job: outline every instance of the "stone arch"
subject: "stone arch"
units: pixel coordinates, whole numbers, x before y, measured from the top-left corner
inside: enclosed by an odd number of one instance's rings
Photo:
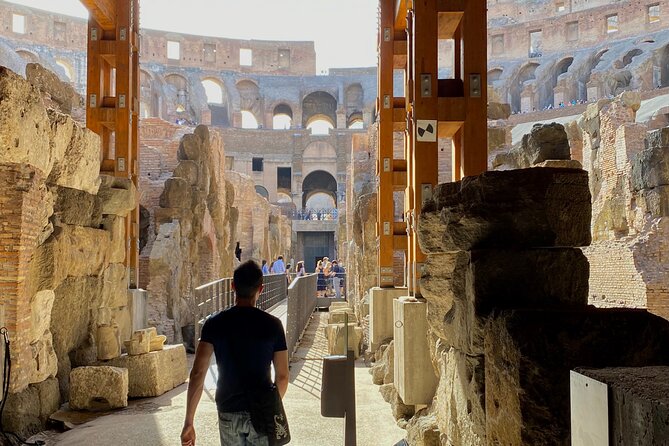
[[[177,111],[180,112],[186,111],[188,107],[189,89],[189,84],[187,79],[183,76],[179,74],[173,73],[165,76],[165,82],[175,90],[176,95],[172,97],[175,102]]]
[[[269,201],[269,193],[267,189],[264,186],[260,185],[256,185],[255,188],[256,193],[257,193],[264,198]]]
[[[288,204],[292,203],[292,199],[291,199],[290,195],[284,192],[277,192],[277,201],[275,202],[282,204]]]
[[[569,92],[562,91],[559,95],[555,90],[561,77],[564,77],[574,62],[574,58],[570,56],[562,59],[555,64],[551,77],[551,85],[550,94],[547,101],[550,104],[557,107],[560,102],[569,102],[574,96]],[[561,85],[561,89],[564,89],[564,85]]]
[[[21,48],[16,50],[16,54],[20,56],[26,63],[40,63],[40,57],[34,52],[30,50]]]
[[[521,94],[525,86],[529,81],[536,80],[536,71],[541,64],[531,62],[524,65],[518,72],[510,87],[511,103],[512,112],[520,112],[521,108]]]
[[[157,98],[153,94],[153,76],[148,72],[144,70],[140,70],[140,96],[141,100],[140,105],[140,117],[148,117],[155,116],[158,109],[158,103],[153,100]]]
[[[288,129],[292,127],[293,115],[292,108],[288,104],[284,103],[280,103],[274,107],[273,112],[273,116],[272,129]]]
[[[347,119],[347,128],[350,129],[363,129],[364,127],[364,123],[363,116],[362,112],[355,112],[348,116]]]
[[[245,110],[251,112],[256,118],[262,115],[262,100],[259,87],[254,81],[246,79],[237,82],[236,86],[240,99],[240,110]]]
[[[328,172],[331,176],[336,176],[338,159],[336,150],[334,146],[328,142],[323,140],[316,140],[307,145],[302,154],[302,173],[304,177],[310,174],[311,172],[320,170]]]
[[[211,113],[211,124],[215,126],[229,126],[230,121],[229,110],[229,99],[223,82],[216,78],[210,77],[206,77],[201,80],[201,84],[205,92],[207,99],[208,107]]]
[[[55,64],[62,69],[65,75],[66,80],[73,83],[76,82],[76,72],[72,64],[68,60],[61,58],[55,59]]]
[[[302,184],[302,207],[305,208],[308,200],[315,194],[326,194],[332,198],[336,208],[337,202],[337,183],[335,177],[328,172],[321,170],[315,170],[305,177]]]
[[[347,125],[350,120],[351,116],[357,114],[361,114],[363,109],[364,103],[364,91],[360,83],[356,83],[348,86],[345,91],[345,101]]]
[[[503,69],[501,68],[496,68],[489,71],[488,70],[487,77],[487,81],[488,85],[493,85],[494,82],[498,81],[501,77],[503,73]]]
[[[329,93],[322,91],[316,91],[304,97],[302,101],[302,126],[306,128],[317,119],[329,121],[336,128],[337,117],[336,115],[337,107],[337,101],[334,96]]]
[[[252,111],[246,110],[241,110],[241,128],[246,129],[256,129],[261,128],[257,118]]]
[[[597,67],[601,61],[603,57],[609,50],[608,48],[604,48],[597,52],[590,60],[588,64],[585,76],[583,78],[583,82],[579,82],[579,98],[583,100],[588,100],[589,98],[587,89],[592,77],[593,72]]]
[[[632,63],[634,58],[642,54],[643,52],[641,49],[635,48],[626,53],[623,57],[620,62],[620,66],[617,68],[622,68],[626,67]]]

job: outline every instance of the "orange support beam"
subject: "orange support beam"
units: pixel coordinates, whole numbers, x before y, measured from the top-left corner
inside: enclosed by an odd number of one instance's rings
[[[139,0],[116,1],[110,0],[82,1],[91,13],[89,20],[88,47],[87,110],[87,127],[101,136],[102,145],[101,150],[102,156],[101,173],[129,179],[138,185],[138,146],[139,42]],[[128,268],[129,287],[136,287],[138,283],[139,257],[139,209],[137,208],[126,218],[125,231],[127,241],[125,263]]]

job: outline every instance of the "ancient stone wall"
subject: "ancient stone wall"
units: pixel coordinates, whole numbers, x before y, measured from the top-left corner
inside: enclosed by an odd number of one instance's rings
[[[3,428],[24,434],[41,429],[47,418],[68,396],[69,372],[72,367],[90,364],[97,360],[96,340],[98,327],[102,325],[116,326],[121,336],[128,339],[131,330],[130,307],[125,256],[124,218],[136,204],[134,187],[130,180],[99,175],[100,145],[98,136],[79,125],[69,116],[45,107],[45,101],[53,106],[48,93],[43,97],[44,85],[34,86],[6,68],[0,68],[0,252],[3,266],[0,272],[0,280],[3,295],[0,325],[8,327],[11,343],[12,369],[10,393],[3,416]]]

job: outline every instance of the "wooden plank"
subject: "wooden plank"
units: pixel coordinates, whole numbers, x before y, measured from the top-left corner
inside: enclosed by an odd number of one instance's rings
[[[406,20],[407,14],[409,7],[409,0],[395,0],[394,15],[394,28],[396,32],[403,32],[406,28]]]
[[[116,0],[81,0],[81,3],[89,10],[91,19],[95,20],[103,30],[114,30],[116,25]]]
[[[453,39],[455,32],[459,25],[461,21],[463,16],[463,12],[438,12],[438,39]]]

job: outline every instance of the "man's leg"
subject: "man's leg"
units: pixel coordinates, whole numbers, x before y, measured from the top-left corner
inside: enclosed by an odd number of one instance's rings
[[[222,446],[246,446],[247,444],[246,440],[247,432],[245,431],[244,414],[243,412],[235,413],[225,413],[219,412],[219,427],[220,441]],[[246,413],[246,417],[250,418]]]
[[[254,428],[248,413],[244,413],[245,417],[243,422],[244,424],[244,431],[248,433],[246,437],[246,441],[245,445],[250,446],[269,446],[269,440],[267,435],[258,433]]]

